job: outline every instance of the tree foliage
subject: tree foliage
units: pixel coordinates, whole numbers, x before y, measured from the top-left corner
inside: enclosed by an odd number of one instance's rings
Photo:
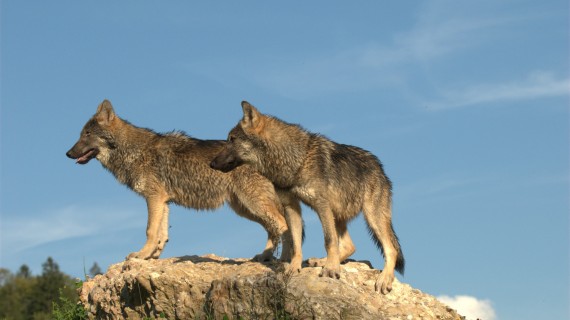
[[[42,274],[37,276],[33,276],[28,265],[22,265],[15,275],[6,269],[0,269],[0,319],[13,320],[30,320],[53,319],[52,315],[55,303],[62,301],[62,297],[66,301],[78,301],[74,282],[71,277],[61,272],[57,263],[50,256],[42,266]]]
[[[89,273],[90,277],[93,278],[97,275],[103,274],[102,270],[101,269],[97,263],[98,262],[94,262],[93,266],[90,268]]]

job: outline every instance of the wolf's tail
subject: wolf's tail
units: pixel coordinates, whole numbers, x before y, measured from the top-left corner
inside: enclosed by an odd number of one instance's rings
[[[395,258],[395,268],[399,273],[403,275],[405,270],[405,259],[399,241],[392,224],[392,200],[391,181],[383,174],[381,174],[379,181],[375,182],[373,187],[369,188],[372,190],[367,196],[365,200],[365,204],[363,209],[369,233],[374,242],[381,252],[386,261],[386,253],[384,249],[389,250],[391,257]],[[392,256],[395,250],[396,256]]]
[[[390,224],[390,230],[393,237],[390,239],[393,246],[397,252],[396,262],[395,266],[395,270],[399,272],[400,274],[404,275],[405,269],[405,259],[400,245],[399,240],[395,232],[391,223]],[[374,232],[368,223],[367,225],[368,231],[377,248],[379,248],[384,258],[386,257],[382,244],[379,238],[376,237]]]

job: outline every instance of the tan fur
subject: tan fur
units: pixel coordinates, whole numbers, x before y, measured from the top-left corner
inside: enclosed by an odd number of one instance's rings
[[[319,135],[308,132],[300,127],[260,113],[255,107],[244,101],[242,105],[244,116],[235,128],[230,131],[226,148],[212,161],[212,166],[221,170],[230,170],[241,164],[252,165],[279,188],[286,190],[316,211],[322,224],[327,255],[320,275],[336,278],[340,277],[340,262],[356,250],[345,226],[362,211],[372,237],[385,256],[385,266],[375,288],[384,294],[391,290],[395,269],[403,273],[404,269],[404,260],[400,246],[392,226],[391,217],[391,183],[385,174],[379,160],[369,152],[354,146],[339,144]],[[291,262],[291,269],[296,270],[300,269],[302,260],[301,245],[298,234],[300,217],[291,217],[297,213],[293,210],[286,212],[286,218],[293,237],[293,256]],[[323,263],[317,260],[316,264]]]
[[[179,132],[159,134],[147,129],[136,127],[116,115],[110,103],[106,100],[99,105],[95,115],[87,123],[83,129],[79,140],[67,154],[70,158],[78,159],[78,163],[87,163],[91,158],[90,151],[95,150],[97,158],[118,180],[146,199],[148,211],[147,240],[142,249],[128,255],[128,259],[135,258],[147,259],[159,257],[168,239],[168,203],[172,202],[189,208],[202,209],[215,209],[227,202],[238,215],[259,223],[267,230],[268,238],[264,251],[254,258],[258,260],[267,260],[271,258],[280,238],[284,236],[284,247],[282,259],[290,259],[292,243],[284,215],[284,209],[272,183],[250,166],[243,166],[229,173],[222,173],[209,167],[210,160],[223,149],[225,142],[198,140]],[[295,206],[294,200],[288,199],[288,206]]]

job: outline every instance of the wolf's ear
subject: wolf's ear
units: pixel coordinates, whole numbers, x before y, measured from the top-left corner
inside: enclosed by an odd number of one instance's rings
[[[254,128],[259,124],[260,117],[260,113],[259,112],[254,106],[250,104],[246,101],[242,101],[241,106],[242,104],[243,116],[242,123],[245,127]]]
[[[98,107],[96,114],[96,119],[100,124],[104,125],[108,125],[113,121],[115,117],[115,113],[110,101],[106,100],[104,100]]]

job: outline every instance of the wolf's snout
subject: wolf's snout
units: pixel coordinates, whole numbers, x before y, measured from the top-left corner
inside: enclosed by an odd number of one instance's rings
[[[218,170],[222,170],[228,165],[226,164],[225,164],[223,160],[218,157],[211,161],[210,166],[213,169]]]
[[[96,148],[91,148],[87,149],[83,148],[87,151],[81,151],[82,148],[75,146],[74,145],[66,154],[66,156],[72,159],[76,160],[76,163],[81,164],[86,164],[92,159],[96,157],[100,149]]]
[[[226,154],[222,153],[215,158],[211,161],[210,166],[212,169],[219,170],[223,172],[228,172],[238,166],[237,160],[234,156],[230,154]]]
[[[223,154],[219,154],[210,162],[210,166],[212,169],[219,170],[221,169],[223,160],[222,161]]]

